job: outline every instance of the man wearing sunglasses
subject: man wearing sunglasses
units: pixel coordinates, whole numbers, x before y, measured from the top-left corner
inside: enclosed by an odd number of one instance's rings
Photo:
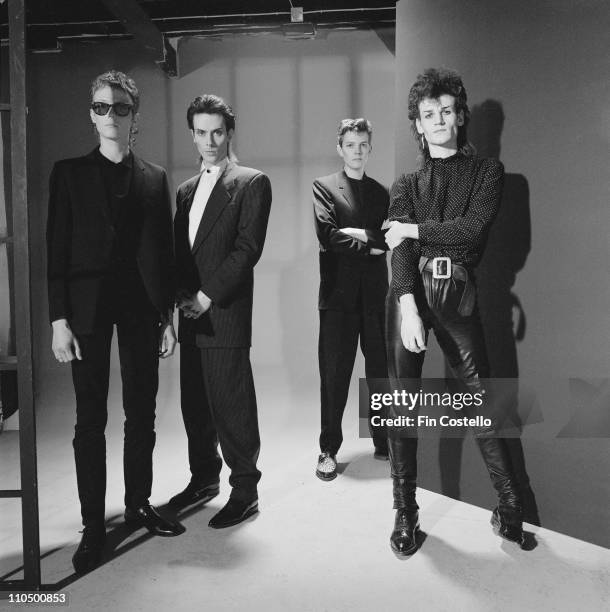
[[[159,359],[172,355],[176,341],[171,318],[173,307],[173,257],[171,207],[166,170],[136,157],[132,151],[140,94],[133,80],[121,72],[112,71],[99,76],[92,82],[90,117],[100,144],[86,156],[56,162],[51,177],[47,232],[49,309],[53,332],[52,350],[59,363],[71,363],[76,399],[76,423],[73,443],[84,536],[72,560],[77,573],[89,571],[99,563],[105,539],[106,446],[105,441],[111,341],[115,324],[117,331],[125,416],[124,459],[126,523],[147,528],[153,534],[170,537],[183,532],[183,526],[166,520],[148,503],[152,482],[152,459],[155,436],[154,425]]]

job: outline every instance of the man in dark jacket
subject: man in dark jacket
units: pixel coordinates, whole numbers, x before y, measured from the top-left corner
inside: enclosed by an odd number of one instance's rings
[[[319,307],[320,313],[319,364],[321,383],[321,420],[320,451],[315,475],[327,482],[336,477],[336,456],[343,439],[341,425],[359,338],[364,358],[367,379],[387,379],[387,367],[384,334],[384,302],[388,287],[388,278],[385,253],[387,249],[381,230],[388,211],[389,199],[387,189],[364,173],[371,148],[372,127],[366,119],[344,119],[339,125],[337,150],[344,163],[342,171],[314,180],[313,199],[316,231],[320,245],[320,278]],[[384,428],[371,429],[377,459],[387,459],[387,442]]]
[[[171,209],[166,171],[134,155],[131,148],[140,96],[133,80],[122,73],[113,71],[98,76],[92,83],[90,117],[99,138],[99,147],[86,156],[56,162],[51,177],[47,233],[49,310],[53,330],[52,351],[59,362],[71,362],[76,399],[76,421],[74,447],[78,487],[84,531],[73,561],[76,572],[87,572],[99,563],[105,538],[106,449],[104,432],[106,423],[112,329],[117,326],[125,418],[124,464],[126,521],[162,536],[178,535],[184,528],[162,518],[148,502],[152,483],[152,457],[155,440],[155,402],[158,385],[158,358],[172,355],[176,341],[171,319],[173,307]]]
[[[181,310],[179,332],[181,363],[181,405],[187,435],[191,480],[185,489],[170,500],[172,506],[182,508],[209,500],[218,494],[221,462],[217,449],[219,442],[225,460],[231,471],[229,481],[233,489],[227,504],[208,522],[212,528],[222,528],[237,524],[258,511],[257,484],[261,475],[256,466],[260,448],[256,399],[250,359],[253,295],[253,268],[262,254],[271,203],[271,187],[268,177],[257,170],[236,165],[229,145],[235,129],[235,114],[222,98],[212,95],[196,97],[187,110],[187,122],[202,160],[201,172],[180,186],[177,195],[177,208],[174,222],[177,266],[178,303]]]

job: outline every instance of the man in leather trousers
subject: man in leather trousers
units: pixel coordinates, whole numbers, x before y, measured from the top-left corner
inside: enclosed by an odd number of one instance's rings
[[[478,158],[465,138],[469,115],[466,93],[460,75],[448,70],[428,69],[417,78],[409,93],[408,115],[422,155],[423,165],[418,171],[398,178],[392,188],[389,215],[391,226],[386,235],[387,244],[392,248],[392,282],[386,305],[386,324],[389,376],[395,390],[401,383],[400,379],[420,380],[429,329],[433,330],[460,386],[471,393],[485,393],[483,379],[489,375],[488,361],[477,307],[473,271],[483,252],[488,230],[496,214],[501,196],[504,173],[502,165],[498,160]],[[417,430],[389,426],[389,449],[396,520],[390,540],[393,551],[401,557],[417,551],[418,507],[415,497],[417,472]],[[492,516],[492,526],[505,539],[521,544],[523,540],[521,503],[505,442],[492,427],[474,426],[474,434],[499,499]],[[399,408],[389,407],[397,415]]]

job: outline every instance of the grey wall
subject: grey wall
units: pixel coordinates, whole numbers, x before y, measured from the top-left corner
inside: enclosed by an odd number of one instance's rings
[[[481,302],[494,375],[505,377],[520,375],[524,396],[537,399],[532,411],[534,424],[525,427],[523,443],[525,458],[543,525],[600,544],[610,544],[607,515],[609,501],[608,382],[609,371],[610,287],[608,280],[610,210],[608,206],[608,155],[610,135],[607,107],[610,91],[607,37],[610,26],[610,12],[605,1],[500,1],[403,0],[397,4],[396,102],[396,172],[416,168],[416,149],[404,117],[408,91],[418,72],[430,66],[452,67],[463,75],[473,115],[470,136],[482,154],[498,156],[507,170],[505,194],[481,270]],[[422,486],[450,494],[476,504],[490,506],[494,497],[471,439],[462,446],[453,440],[440,449],[438,443],[422,444]],[[425,374],[442,375],[442,362],[437,349],[431,351]],[[577,420],[564,437],[557,437],[578,407]],[[570,389],[570,378],[585,379]]]

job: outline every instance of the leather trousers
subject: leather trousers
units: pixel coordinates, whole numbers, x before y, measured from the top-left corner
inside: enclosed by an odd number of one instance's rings
[[[453,371],[459,385],[463,386],[463,391],[474,393],[484,391],[482,379],[489,377],[489,367],[481,324],[475,299],[465,313],[463,299],[465,290],[473,291],[473,280],[435,279],[429,270],[423,269],[420,284],[416,287],[415,297],[419,312],[426,330],[426,342],[430,330],[433,330],[439,344]],[[401,317],[399,303],[391,289],[386,299],[386,344],[388,348],[388,370],[392,389],[401,389],[406,386],[414,386],[409,391],[419,391],[425,352],[415,353],[404,349],[400,333]],[[415,496],[417,473],[417,429],[413,428],[403,429],[389,426],[388,435],[390,464],[394,488],[394,508],[416,507]],[[519,514],[521,510],[519,497],[505,440],[495,437],[492,428],[477,427],[473,432],[499,499],[499,510]],[[393,406],[389,408],[390,416],[400,416]]]

